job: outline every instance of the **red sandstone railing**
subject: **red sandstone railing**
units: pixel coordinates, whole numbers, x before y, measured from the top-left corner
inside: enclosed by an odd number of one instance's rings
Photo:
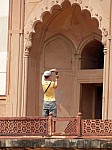
[[[80,126],[81,128],[80,123],[81,120],[80,117],[60,117],[56,118],[52,118],[52,135],[60,135],[69,136],[67,135],[72,136],[70,135],[76,136],[80,136]]]
[[[5,118],[0,118],[0,136],[5,135],[5,136],[12,135],[39,135],[43,136],[44,135],[48,135],[48,118],[34,117],[5,117],[7,118],[3,117]]]
[[[96,119],[92,120],[88,119],[89,120],[81,120],[81,125],[82,131],[81,135],[84,136],[82,135],[87,136],[111,136],[112,134],[112,120],[102,120],[98,119],[94,120]]]
[[[94,136],[112,136],[112,120],[102,120],[98,119],[94,120],[88,119],[81,119],[81,115],[80,114],[76,117],[61,117],[53,118],[51,114],[50,116],[45,118],[46,117],[8,117],[0,118],[0,136],[52,136],[50,137],[57,136],[66,136],[64,137],[71,136],[77,137]]]

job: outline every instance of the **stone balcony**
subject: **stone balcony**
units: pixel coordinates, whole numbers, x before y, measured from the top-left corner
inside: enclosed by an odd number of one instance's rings
[[[33,148],[31,149],[43,148],[47,149],[48,148],[52,149],[55,148],[63,149],[67,148],[82,149],[104,149],[111,148],[112,150],[112,120],[90,119],[82,119],[80,114],[76,117],[61,117],[53,118],[51,114],[49,117],[38,117],[40,116],[34,117],[4,117],[0,118],[0,148]]]

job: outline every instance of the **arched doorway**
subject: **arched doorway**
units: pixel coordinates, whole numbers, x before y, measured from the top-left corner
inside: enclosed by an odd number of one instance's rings
[[[90,118],[101,119],[102,117],[102,103],[103,85],[103,77],[101,76],[103,69],[104,61],[104,57],[103,50],[104,48],[101,42],[95,39],[93,39],[93,40],[87,43],[83,49],[81,55],[81,64],[80,68],[81,70],[85,70],[85,74],[88,76],[86,77],[88,81],[84,83],[81,84],[81,111],[83,115],[84,118]],[[91,82],[89,79],[91,75],[92,77]],[[102,81],[100,80],[102,78]],[[97,78],[101,78],[99,79]]]
[[[57,103],[58,107],[58,116],[76,116],[80,109],[80,102],[81,92],[80,87],[82,83],[86,80],[86,76],[84,77],[81,73],[80,64],[80,60],[81,56],[78,50],[83,41],[89,36],[96,34],[102,37],[100,29],[99,31],[99,26],[98,22],[95,18],[91,18],[91,13],[87,10],[81,11],[81,7],[77,4],[72,5],[67,1],[64,2],[61,8],[58,4],[52,8],[52,13],[48,12],[44,12],[43,17],[43,22],[39,21],[35,21],[35,33],[32,34],[32,47],[30,56],[29,61],[28,87],[27,113],[27,115],[41,115],[42,107],[43,95],[41,85],[41,76],[44,70],[47,70],[55,67],[60,71],[59,87],[56,92]],[[87,52],[84,52],[88,49],[89,45],[87,45],[88,41],[86,43],[87,47],[83,48],[86,49],[83,51],[82,56],[86,56]],[[98,45],[96,41],[92,40],[94,41],[89,43],[94,47],[95,44]],[[86,63],[82,62],[81,66],[82,68],[87,67]],[[94,54],[94,50],[90,52],[93,53],[95,58],[98,54]],[[33,113],[30,108],[31,104],[33,108]],[[99,78],[94,82],[99,83]],[[101,71],[101,75],[103,74]],[[102,78],[101,80],[100,82],[102,82]],[[31,85],[33,85],[31,89]],[[33,74],[33,79],[32,77]]]

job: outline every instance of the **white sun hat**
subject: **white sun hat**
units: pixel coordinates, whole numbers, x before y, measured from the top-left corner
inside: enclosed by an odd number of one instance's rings
[[[45,71],[44,74],[44,76],[51,76],[52,72],[51,74],[51,71]]]

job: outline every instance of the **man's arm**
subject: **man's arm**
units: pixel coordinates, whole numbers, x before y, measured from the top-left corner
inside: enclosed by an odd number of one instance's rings
[[[55,83],[55,87],[53,88],[57,88],[58,84],[58,81],[59,75],[56,75]]]

